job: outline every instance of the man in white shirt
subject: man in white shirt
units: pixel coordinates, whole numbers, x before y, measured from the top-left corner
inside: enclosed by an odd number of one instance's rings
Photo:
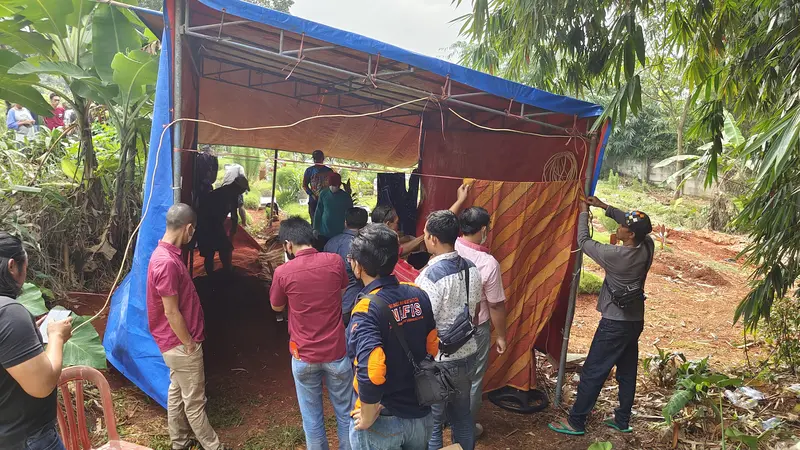
[[[239,164],[234,163],[225,165],[225,171],[221,186],[225,186],[234,183],[237,177],[241,176],[246,178],[246,174],[244,168]],[[238,202],[237,206],[241,222],[242,227],[247,226],[247,214],[244,205],[243,194],[238,196]]]
[[[459,233],[458,217],[452,211],[435,211],[429,215],[425,226],[424,239],[426,246],[432,257],[428,265],[420,274],[416,282],[429,296],[441,342],[438,359],[449,372],[458,392],[449,402],[433,405],[434,429],[429,441],[429,450],[442,448],[442,432],[445,419],[449,420],[452,432],[452,441],[461,445],[464,450],[474,450],[474,422],[470,410],[470,401],[477,345],[472,326],[474,314],[481,299],[482,284],[480,273],[474,263],[459,256],[454,247]],[[467,333],[468,338],[457,345],[444,339],[456,329],[463,329],[464,325],[473,330]]]
[[[477,314],[475,337],[478,349],[476,355],[475,373],[471,389],[471,411],[475,424],[476,440],[483,432],[483,428],[476,420],[482,401],[483,378],[487,370],[491,345],[491,325],[494,325],[496,336],[496,348],[499,355],[506,351],[506,323],[505,296],[500,265],[484,245],[487,239],[491,217],[484,208],[474,206],[461,212],[459,219],[462,235],[455,244],[455,249],[460,256],[473,262],[480,272],[482,284],[482,295]],[[459,211],[469,189],[465,185],[459,189],[457,202],[451,210]]]

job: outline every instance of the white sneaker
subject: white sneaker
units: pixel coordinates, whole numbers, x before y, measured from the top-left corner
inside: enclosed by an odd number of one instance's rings
[[[475,423],[474,427],[475,429],[474,433],[475,435],[475,439],[477,439],[481,437],[484,432],[484,430],[483,426],[479,423]]]
[[[276,322],[284,322],[285,320],[285,319],[282,313],[278,313],[277,315],[276,313]]]

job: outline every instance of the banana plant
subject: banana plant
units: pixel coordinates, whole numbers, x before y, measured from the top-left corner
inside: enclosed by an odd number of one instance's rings
[[[34,87],[55,92],[76,109],[81,136],[81,149],[76,166],[83,164],[82,181],[88,184],[92,208],[105,211],[103,189],[96,181],[97,160],[92,139],[89,108],[92,103],[103,105],[110,121],[117,130],[120,141],[119,167],[113,192],[114,200],[102,240],[108,239],[107,233],[119,229],[118,218],[125,205],[125,189],[135,182],[128,174],[137,154],[137,140],[142,116],[149,114],[157,75],[157,57],[141,50],[155,39],[129,11],[107,4],[101,4],[88,0],[11,0],[0,7],[0,36],[14,51],[0,52],[0,98],[22,103],[38,114],[49,114],[51,108]],[[63,90],[41,79],[45,75],[58,77],[67,88]],[[116,243],[123,240],[120,235],[110,239]]]
[[[66,367],[80,365],[84,365],[100,369],[106,369],[106,357],[99,335],[93,326],[83,326],[78,329],[64,345],[62,364]],[[42,316],[48,313],[41,289],[32,283],[25,283],[22,292],[17,299],[34,317]],[[72,313],[73,323],[73,329],[88,320],[88,316],[82,316]],[[52,309],[63,309],[59,305]]]

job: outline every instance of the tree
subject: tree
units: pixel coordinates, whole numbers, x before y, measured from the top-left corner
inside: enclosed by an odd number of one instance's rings
[[[616,124],[625,123],[629,111],[637,114],[642,107],[641,74],[659,70],[646,49],[670,49],[676,60],[696,122],[689,130],[693,135],[711,140],[705,167],[707,186],[713,183],[722,172],[718,160],[723,151],[724,110],[728,108],[740,124],[746,118],[751,132],[759,135],[737,157],[753,163],[757,173],[734,224],[749,235],[752,243],[744,253],[755,268],[750,292],[738,307],[735,320],[743,319],[747,327],[755,328],[761,318],[768,318],[773,300],[789,295],[800,296],[795,284],[800,276],[800,191],[796,187],[800,181],[800,84],[796,79],[800,64],[800,3],[782,0],[659,1],[651,0],[563,0],[544,2],[524,0],[472,0],[473,12],[465,16],[463,30],[477,52],[470,58],[478,68],[517,78],[533,63],[541,77],[553,77],[577,96],[587,89],[610,87],[615,93],[602,118],[611,117]],[[664,33],[645,33],[652,27]]]
[[[91,105],[103,105],[93,111],[106,117],[116,128],[119,141],[119,167],[113,190],[113,201],[107,221],[103,224],[94,223],[103,218],[98,214],[89,215],[92,222],[89,229],[100,237],[99,250],[107,241],[119,248],[132,227],[120,225],[120,215],[126,212],[129,223],[137,214],[125,210],[126,188],[135,193],[140,190],[131,176],[141,127],[151,105],[158,67],[156,56],[141,50],[145,43],[155,39],[130,11],[88,0],[17,0],[9,6],[0,7],[0,34],[13,50],[0,52],[0,79],[6,90],[0,90],[0,97],[13,101],[22,97],[31,110],[40,114],[50,114],[50,107],[34,87],[59,94],[76,111],[81,143],[81,151],[76,166],[83,165],[82,183],[86,185],[86,210],[100,212],[106,211],[103,187],[95,175],[98,165],[92,137],[92,121],[90,114]],[[63,93],[60,87],[47,82],[48,77],[57,77],[67,88]]]

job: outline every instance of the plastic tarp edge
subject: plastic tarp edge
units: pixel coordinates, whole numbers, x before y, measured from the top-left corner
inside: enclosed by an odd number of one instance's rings
[[[172,133],[166,133],[159,149],[162,132],[171,119],[171,37],[167,28],[162,38],[163,46],[160,58],[149,150],[143,190],[146,210],[137,240],[131,270],[113,295],[104,340],[104,344],[109,362],[131,381],[161,405],[165,407],[169,382],[169,371],[149,330],[146,301],[147,269],[150,257],[164,231],[166,211],[172,204]]]

